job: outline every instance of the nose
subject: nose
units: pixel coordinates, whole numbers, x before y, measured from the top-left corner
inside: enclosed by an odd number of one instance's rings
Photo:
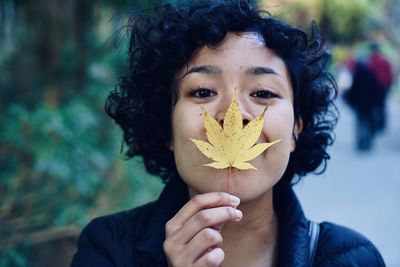
[[[252,120],[253,116],[245,110],[240,107],[242,117],[242,121],[243,127],[245,126]]]
[[[243,127],[247,125],[249,122],[249,120],[245,119],[243,119],[242,122]],[[223,119],[219,121],[219,123],[222,127],[223,125],[224,119],[223,121]]]
[[[227,104],[223,103],[220,103],[220,107],[221,107],[218,111],[216,115],[216,119],[222,127],[223,125],[225,116],[228,109],[230,105],[231,101],[226,101],[228,102]],[[241,104],[237,98],[236,101],[238,103],[240,112],[242,117],[242,121],[243,127],[247,125],[253,118],[253,115],[244,108]]]

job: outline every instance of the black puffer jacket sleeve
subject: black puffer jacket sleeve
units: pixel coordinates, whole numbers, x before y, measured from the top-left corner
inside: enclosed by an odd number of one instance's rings
[[[341,266],[364,267],[384,267],[385,264],[380,254],[376,248],[367,238],[353,230],[348,228],[330,223],[321,223],[321,228],[317,251],[314,266],[319,267],[336,267]]]
[[[138,257],[133,253],[134,242],[143,230],[148,221],[149,213],[153,204],[151,203],[142,207],[97,218],[91,221],[82,231],[78,241],[78,249],[71,263],[70,267],[95,267],[144,266],[152,266],[147,264],[140,264],[146,257]]]
[[[112,231],[110,231],[106,221],[104,218],[97,218],[91,222],[85,227],[80,236],[78,242],[78,250],[74,257],[70,267],[97,266],[108,267],[115,266],[115,262],[113,260],[113,256],[112,246],[110,246],[110,242],[113,240]]]

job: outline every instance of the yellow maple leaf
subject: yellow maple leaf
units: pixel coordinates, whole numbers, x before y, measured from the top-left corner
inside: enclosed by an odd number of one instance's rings
[[[215,161],[204,165],[218,169],[222,169],[232,167],[243,170],[250,169],[256,169],[254,166],[247,162],[255,158],[271,146],[282,140],[279,139],[269,143],[261,143],[255,145],[262,131],[266,108],[263,113],[257,116],[252,120],[243,128],[243,118],[238,104],[236,100],[236,94],[235,92],[232,101],[225,115],[223,123],[223,127],[210,115],[209,115],[202,106],[202,112],[204,116],[204,125],[206,132],[207,138],[209,142],[194,139],[190,139],[203,155]]]

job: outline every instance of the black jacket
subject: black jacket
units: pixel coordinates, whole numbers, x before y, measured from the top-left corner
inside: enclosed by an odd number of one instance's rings
[[[380,88],[377,81],[375,77],[375,73],[363,62],[359,61],[356,65],[355,71],[353,77],[353,81],[351,87],[346,91],[344,95],[345,99],[351,108],[363,114],[368,114],[378,105],[383,101],[383,95],[382,93],[384,90]]]
[[[167,184],[157,201],[134,209],[94,219],[82,232],[78,242],[78,250],[73,259],[70,267],[107,267],[111,266],[126,267],[163,267],[167,265],[162,246],[165,234],[164,229],[165,224],[188,200],[188,195],[186,187],[180,179],[176,179]],[[329,267],[334,266],[358,266],[362,267],[385,266],[382,257],[372,243],[360,234],[350,229],[333,224],[324,222],[320,224],[320,232],[313,266]],[[309,223],[305,217],[301,207],[292,189],[274,195],[274,203],[279,222],[279,245],[278,266],[303,267],[309,266],[309,248],[310,238],[308,233]]]

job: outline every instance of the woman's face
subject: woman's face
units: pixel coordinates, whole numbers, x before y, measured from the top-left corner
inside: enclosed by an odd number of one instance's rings
[[[290,154],[294,149],[293,133],[297,134],[301,129],[301,123],[295,123],[293,108],[293,95],[289,76],[284,63],[273,51],[265,47],[261,37],[254,33],[229,33],[221,44],[213,50],[205,46],[196,51],[186,67],[181,70],[177,77],[178,83],[178,97],[177,102],[172,111],[172,136],[171,147],[173,151],[178,172],[189,188],[190,195],[216,191],[226,191],[228,170],[219,170],[203,165],[213,161],[204,156],[188,138],[192,138],[207,141],[201,109],[201,104],[209,114],[222,123],[225,114],[232,100],[235,88],[237,93],[237,100],[245,123],[262,113],[267,105],[268,108],[264,116],[264,124],[262,132],[257,143],[266,142],[282,139],[279,143],[274,145],[250,162],[257,170],[242,170],[232,169],[229,188],[231,193],[241,198],[242,202],[251,200],[261,196],[272,189],[282,176],[287,166]]]

